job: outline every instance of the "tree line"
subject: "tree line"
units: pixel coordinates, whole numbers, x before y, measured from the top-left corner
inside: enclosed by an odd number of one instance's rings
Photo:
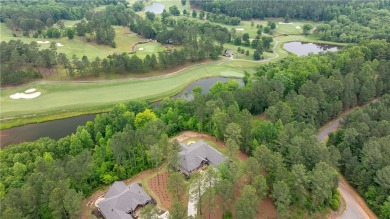
[[[390,138],[390,97],[387,93],[378,101],[362,109],[358,109],[351,113],[343,120],[342,127],[336,133],[332,133],[329,137],[328,145],[334,145],[339,151],[341,155],[340,169],[343,174],[364,198],[372,210],[381,218],[387,219],[390,218]]]
[[[309,0],[303,2],[289,1],[248,1],[243,5],[241,1],[198,1],[194,0],[189,2],[194,6],[199,7],[208,12],[219,14],[225,14],[229,16],[235,16],[244,19],[255,19],[253,18],[263,19],[273,17],[281,17],[288,21],[290,19],[300,19],[316,21],[325,21],[325,24],[320,24],[316,31],[316,35],[319,39],[340,42],[358,42],[369,39],[385,39],[389,42],[389,29],[390,1],[386,0],[380,0],[368,2],[358,2],[324,1],[320,2]]]
[[[335,116],[344,109],[366,102],[390,91],[390,78],[387,70],[390,64],[389,43],[382,41],[371,41],[336,52],[297,58],[291,58],[260,67],[254,79],[248,76],[244,78],[245,86],[240,87],[236,81],[215,84],[208,94],[203,94],[201,87],[193,88],[193,100],[175,99],[167,99],[162,102],[160,108],[151,107],[145,101],[131,101],[126,104],[118,104],[108,113],[98,115],[84,126],[80,126],[75,133],[57,141],[45,138],[36,141],[13,145],[1,150],[0,202],[2,207],[1,218],[44,217],[75,218],[80,211],[80,201],[97,187],[127,178],[158,163],[153,157],[155,148],[166,148],[163,153],[170,169],[178,160],[174,158],[178,150],[175,142],[169,144],[168,137],[184,130],[192,130],[211,134],[225,143],[230,157],[239,149],[251,156],[241,172],[248,179],[240,197],[234,198],[234,194],[223,192],[231,190],[239,185],[237,179],[240,164],[234,162],[221,167],[223,184],[218,187],[219,192],[215,191],[222,200],[227,200],[224,209],[227,213],[228,207],[234,205],[239,215],[250,219],[256,212],[256,203],[268,194],[274,201],[279,215],[286,216],[303,214],[298,209],[305,209],[314,214],[318,211],[334,204],[337,196],[335,189],[338,183],[336,168],[347,166],[341,158],[345,153],[338,151],[341,147],[336,140],[331,146],[317,141],[316,128]],[[254,119],[252,116],[264,112],[269,121]],[[252,198],[257,201],[246,207],[246,211],[240,211],[247,201]],[[358,143],[351,151],[352,156],[359,156]],[[383,190],[379,187],[370,190],[369,197]],[[179,210],[173,208],[172,212],[181,213],[183,206],[175,205]],[[377,168],[385,177],[386,169]],[[259,173],[258,169],[264,169],[267,174],[263,175]],[[385,122],[371,125],[385,127]],[[202,199],[210,204],[212,199]],[[382,205],[387,206],[387,202],[377,202]],[[368,117],[359,115],[360,120]],[[381,133],[387,130],[377,129]]]
[[[1,22],[5,23],[15,36],[20,32],[27,36],[32,32],[37,32],[39,33],[47,27],[50,27],[58,21],[62,19],[69,20],[78,20],[83,18],[87,10],[87,9],[80,6],[76,6],[68,7],[61,5],[30,5],[26,6],[18,4],[7,4],[2,6],[0,10]]]
[[[128,178],[152,166],[146,152],[150,146],[158,143],[165,146],[168,144],[168,138],[165,133],[166,125],[156,117],[155,113],[147,109],[147,104],[143,102],[131,102],[126,105],[122,104],[115,106],[111,113],[98,115],[93,122],[89,122],[84,126],[80,126],[75,133],[57,141],[47,138],[43,138],[34,142],[27,142],[1,150],[2,168],[4,172],[1,177],[0,188],[0,196],[2,210],[0,218],[77,218],[81,210],[81,200],[94,189],[102,185],[111,183],[116,180]]]
[[[156,38],[159,43],[167,44],[182,45],[183,49],[175,49],[169,50],[156,54],[148,55],[143,59],[139,58],[136,54],[130,55],[125,53],[121,54],[114,54],[110,55],[105,58],[97,58],[90,60],[87,56],[80,57],[76,56],[68,57],[62,53],[57,53],[55,43],[51,44],[50,49],[40,50],[36,42],[32,42],[28,44],[13,40],[1,43],[2,47],[0,49],[2,56],[1,62],[4,66],[1,72],[3,76],[1,80],[1,84],[19,84],[35,78],[40,77],[41,68],[46,68],[51,72],[63,68],[69,77],[98,76],[102,74],[113,73],[123,74],[130,73],[144,73],[158,69],[166,69],[182,65],[188,61],[199,61],[209,58],[216,59],[222,52],[224,43],[230,40],[230,33],[226,28],[208,23],[201,23],[185,19],[181,19],[171,24],[165,25],[161,24],[160,21],[152,21],[138,17],[133,21],[130,15],[129,22],[135,22],[129,24],[132,30],[146,37]],[[100,43],[115,45],[114,39],[115,33],[111,24],[103,20],[101,14],[93,14],[90,21],[82,21],[75,26],[75,34],[84,37],[88,37],[87,33],[93,34]],[[120,5],[114,7],[120,11],[124,10]]]

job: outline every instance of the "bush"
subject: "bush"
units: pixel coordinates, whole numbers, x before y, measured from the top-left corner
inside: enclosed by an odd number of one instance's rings
[[[231,212],[229,211],[224,213],[222,218],[225,219],[232,219],[233,217]]]
[[[339,200],[335,199],[332,199],[331,204],[331,206],[330,206],[333,211],[337,211],[339,209],[340,205]]]

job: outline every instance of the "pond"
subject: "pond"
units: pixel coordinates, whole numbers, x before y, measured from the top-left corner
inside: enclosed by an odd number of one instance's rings
[[[36,140],[42,137],[49,137],[54,139],[58,139],[66,136],[72,133],[76,130],[79,125],[85,125],[89,121],[93,120],[96,115],[92,114],[90,115],[84,115],[63,119],[50,121],[41,123],[31,124],[16,127],[0,131],[1,140],[0,142],[0,146],[4,147],[10,144],[17,144],[23,142]]]
[[[155,14],[161,14],[163,11],[165,6],[163,4],[157,3],[153,3],[152,5],[146,6],[144,11],[147,12],[153,12]]]
[[[295,41],[293,42],[288,42],[284,43],[283,48],[286,50],[299,56],[305,56],[309,55],[309,53],[317,54],[321,52],[329,51],[334,52],[340,49],[341,48],[340,46],[325,44],[311,43],[299,42]]]
[[[11,144],[17,144],[23,142],[36,140],[42,137],[49,137],[54,139],[58,139],[66,136],[71,134],[75,132],[78,126],[87,124],[86,122],[94,120],[96,114],[91,114],[89,115],[85,115],[77,116],[69,118],[57,120],[34,124],[31,124],[12,128],[0,131],[1,140],[0,142],[0,146],[4,147]],[[175,98],[180,98],[191,99],[191,91],[195,86],[199,86],[203,88],[203,93],[208,93],[210,89],[217,81],[225,82],[232,79],[231,78],[217,77],[212,77],[208,78],[201,79],[190,84],[182,90],[183,91],[172,97]],[[233,79],[238,81],[243,86],[243,79]],[[160,102],[159,101],[151,104],[158,107]]]

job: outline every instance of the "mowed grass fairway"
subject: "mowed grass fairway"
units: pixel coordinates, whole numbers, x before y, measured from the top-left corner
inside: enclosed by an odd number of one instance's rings
[[[2,90],[1,95],[1,118],[19,118],[25,116],[36,116],[45,113],[57,114],[72,111],[89,110],[99,108],[106,108],[110,105],[121,102],[125,102],[129,100],[142,99],[154,100],[173,95],[179,92],[186,86],[192,82],[201,78],[216,76],[231,77],[242,77],[244,69],[248,69],[248,66],[255,66],[251,63],[246,63],[245,66],[230,62],[221,61],[197,65],[184,70],[179,73],[155,78],[111,81],[82,83],[80,82],[39,82],[10,89]],[[30,88],[36,88],[42,95],[34,99],[23,99],[13,100],[9,96],[18,92],[21,93]]]

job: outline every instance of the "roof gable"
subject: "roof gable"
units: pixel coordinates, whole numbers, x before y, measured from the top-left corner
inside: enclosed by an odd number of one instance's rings
[[[226,157],[217,150],[206,143],[202,141],[199,141],[189,146],[185,146],[181,145],[182,149],[179,153],[179,155],[180,161],[179,161],[181,169],[184,173],[188,175],[189,173],[197,168],[201,165],[202,161],[207,161],[216,166],[225,161]]]
[[[133,219],[133,217],[128,213],[136,209],[138,205],[143,205],[151,201],[151,197],[136,183],[132,183],[131,185],[127,186],[122,182],[115,182],[110,188],[110,190],[105,194],[105,199],[98,204],[98,206],[103,215],[108,219]],[[120,188],[123,191],[119,191]]]

